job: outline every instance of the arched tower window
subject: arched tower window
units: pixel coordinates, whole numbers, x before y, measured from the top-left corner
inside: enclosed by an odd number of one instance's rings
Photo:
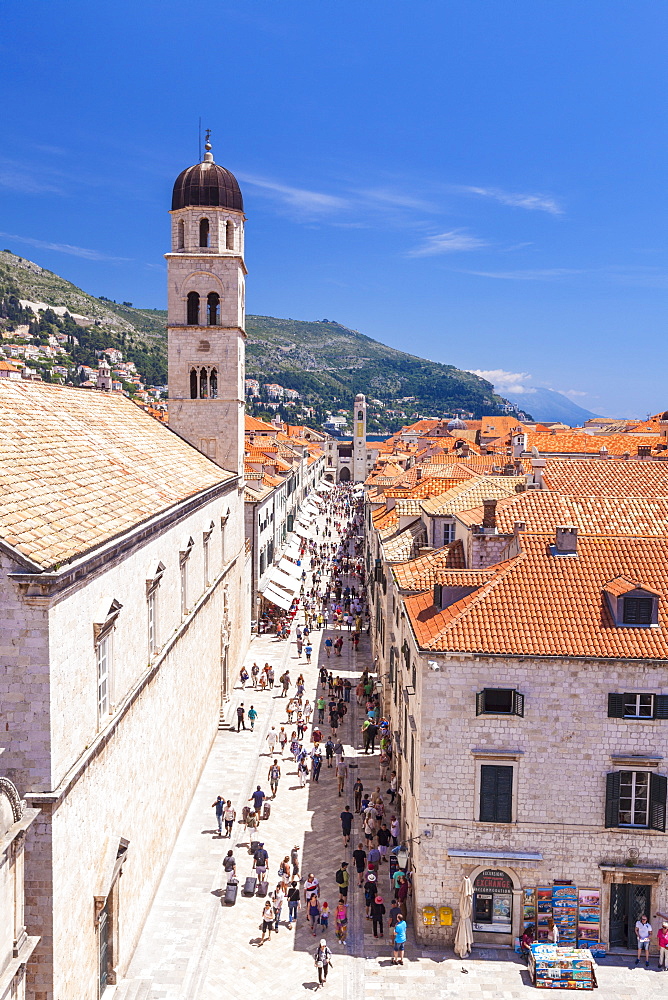
[[[234,250],[234,226],[231,221],[227,221],[226,226],[226,250]]]
[[[217,371],[215,367],[211,371],[209,383],[210,387],[210,398],[215,400],[218,396],[217,387]]]
[[[185,245],[185,226],[183,220],[179,220],[177,227],[177,249],[183,249]]]
[[[198,398],[198,381],[197,372],[195,368],[190,369],[190,398],[194,399]]]
[[[220,298],[217,292],[210,292],[207,297],[207,324],[210,326],[215,326],[219,325],[220,319]]]
[[[199,325],[199,316],[200,298],[199,293],[192,291],[188,293],[187,300],[187,325]]]
[[[200,220],[199,231],[199,247],[209,247],[209,236],[210,232],[208,219],[205,218]]]
[[[361,421],[362,419],[363,421],[363,412],[361,409],[358,413],[357,419]]]
[[[202,400],[208,398],[208,381],[207,372],[206,368],[200,369],[199,390],[199,395]]]

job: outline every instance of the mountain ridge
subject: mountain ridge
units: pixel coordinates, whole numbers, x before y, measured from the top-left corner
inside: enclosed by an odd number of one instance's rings
[[[430,361],[399,350],[332,320],[297,320],[249,314],[246,319],[247,342],[246,375],[264,383],[276,382],[300,393],[300,403],[312,409],[318,421],[329,411],[351,410],[356,392],[364,392],[371,401],[370,426],[391,430],[417,415],[446,416],[459,412],[476,417],[514,411],[516,406],[495,393],[491,382],[451,365]],[[79,339],[76,363],[92,365],[100,349],[115,346],[136,363],[139,373],[153,384],[166,384],[166,310],[137,308],[130,302],[118,303],[104,296],[96,297],[30,260],[3,249],[0,253],[0,327],[7,332],[29,323],[32,334],[43,338],[57,328]],[[45,303],[53,309],[68,310],[71,317],[37,315],[25,303]]]

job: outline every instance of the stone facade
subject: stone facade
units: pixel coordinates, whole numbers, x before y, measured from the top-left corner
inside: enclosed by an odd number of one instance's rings
[[[0,777],[0,1000],[26,1000],[26,965],[39,939],[26,933],[25,921],[24,851],[26,834],[38,815],[37,809],[26,809],[14,784],[5,777]]]

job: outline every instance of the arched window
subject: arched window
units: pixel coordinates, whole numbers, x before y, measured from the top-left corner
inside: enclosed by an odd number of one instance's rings
[[[206,368],[202,368],[200,371],[199,395],[201,399],[206,399],[208,396],[208,385],[207,372]]]
[[[193,291],[188,293],[187,300],[187,325],[199,325],[199,314],[200,298],[199,293]]]
[[[358,413],[357,419],[361,421],[362,419],[363,421],[363,412],[361,409]]]
[[[220,298],[217,292],[210,292],[207,297],[207,324],[210,326],[214,326],[219,325],[219,310]]]
[[[199,247],[209,247],[209,220],[205,218],[200,220],[199,231]]]
[[[185,228],[183,220],[179,220],[177,228],[177,249],[183,249],[185,245]]]
[[[226,226],[226,250],[234,250],[234,225],[231,221],[227,221]]]
[[[210,387],[210,398],[215,400],[218,396],[217,387],[217,371],[215,367],[211,371],[209,383]]]
[[[198,382],[197,371],[194,367],[190,371],[190,398],[194,399],[198,398]]]

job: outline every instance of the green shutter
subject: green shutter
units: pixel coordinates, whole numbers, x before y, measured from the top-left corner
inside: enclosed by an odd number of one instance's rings
[[[665,832],[666,828],[666,804],[668,785],[668,778],[662,774],[650,773],[650,801],[649,828],[660,831]]]
[[[608,717],[613,718],[623,718],[624,714],[624,695],[617,693],[608,693]]]
[[[496,821],[503,823],[512,823],[512,786],[513,768],[509,766],[497,767],[497,792]]]
[[[496,811],[496,767],[489,765],[482,765],[480,776],[480,822],[494,822]]]
[[[654,699],[654,718],[659,719],[668,719],[668,695],[656,695]]]
[[[480,780],[480,822],[512,823],[512,776],[513,768],[509,766],[482,765]]]
[[[513,714],[517,716],[524,717],[524,695],[517,691],[513,691]]]
[[[484,691],[476,693],[476,716],[483,714],[485,710],[484,705]]]
[[[617,827],[619,824],[619,806],[620,788],[621,774],[617,770],[616,772],[611,772],[606,775],[606,794],[605,817],[605,824],[606,828]]]

